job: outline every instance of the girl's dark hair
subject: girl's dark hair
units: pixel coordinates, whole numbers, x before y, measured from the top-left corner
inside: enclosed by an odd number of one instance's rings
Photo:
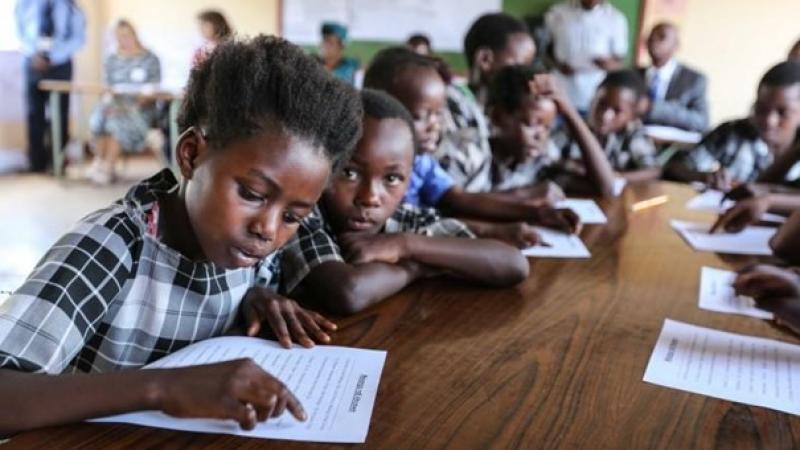
[[[417,153],[417,140],[412,116],[403,104],[387,93],[382,91],[367,88],[361,91],[361,99],[365,118],[369,117],[380,120],[387,119],[398,119],[404,122],[408,127],[411,133],[415,153]]]
[[[198,20],[202,22],[206,22],[211,24],[214,30],[216,38],[221,41],[230,38],[232,34],[232,30],[224,15],[220,12],[215,10],[205,10],[198,14]]]
[[[487,100],[487,106],[492,107],[498,107],[506,111],[510,112],[518,110],[521,106],[525,96],[531,94],[529,84],[536,74],[542,73],[531,66],[525,65],[513,65],[502,68],[493,78],[489,88]]]
[[[259,134],[273,127],[307,140],[321,148],[335,165],[350,152],[361,133],[363,111],[359,97],[353,88],[329,74],[320,64],[298,47],[282,39],[271,36],[260,35],[248,40],[230,40],[220,45],[207,59],[192,70],[178,121],[181,133],[191,127],[202,128],[213,148],[221,148],[235,141]]]
[[[765,86],[774,87],[788,87],[800,83],[800,61],[784,61],[773,66],[764,74],[759,83],[759,87]]]
[[[519,19],[506,13],[490,13],[479,17],[471,26],[465,35],[464,44],[464,54],[466,58],[468,66],[472,67],[475,54],[480,47],[487,47],[495,51],[499,51],[505,48],[508,44],[508,37],[513,34],[520,33],[529,33],[529,29],[525,23]]]
[[[632,91],[636,96],[637,100],[647,96],[647,88],[644,79],[635,71],[631,69],[622,69],[609,72],[599,86],[600,87],[611,87],[626,88]]]

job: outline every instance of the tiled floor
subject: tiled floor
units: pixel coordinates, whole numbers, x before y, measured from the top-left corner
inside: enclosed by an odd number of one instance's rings
[[[0,175],[0,291],[15,289],[47,249],[80,218],[92,211],[107,205],[123,195],[132,184],[160,170],[159,164],[154,158],[129,160],[122,168],[120,181],[112,186],[99,187],[81,180],[82,166],[71,167],[65,180],[59,181],[50,176],[36,175]]]

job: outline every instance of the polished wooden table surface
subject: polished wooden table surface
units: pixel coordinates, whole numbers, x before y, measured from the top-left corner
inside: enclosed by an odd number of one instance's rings
[[[800,343],[796,338],[761,320],[700,310],[697,305],[700,266],[737,267],[753,261],[749,258],[728,258],[692,251],[668,225],[671,218],[712,220],[712,215],[684,210],[684,202],[694,194],[686,186],[656,183],[630,187],[621,198],[602,203],[610,224],[588,227],[582,234],[593,255],[590,260],[532,260],[532,277],[516,289],[486,290],[443,280],[421,283],[359,315],[339,322],[343,329],[335,336],[335,344],[388,350],[388,356],[366,443],[366,448],[407,449],[450,448],[463,449],[506,448],[529,449],[655,449],[800,448],[800,419],[786,414],[643,383],[643,372],[665,318],[731,331]],[[254,448],[343,448],[347,446],[260,440],[229,436],[197,434],[110,424],[83,424],[33,431],[16,437],[2,448]],[[670,203],[633,213],[631,203],[665,193]]]

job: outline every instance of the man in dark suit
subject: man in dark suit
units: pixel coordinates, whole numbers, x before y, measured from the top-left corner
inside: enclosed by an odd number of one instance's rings
[[[658,23],[652,30],[646,42],[653,66],[637,69],[647,83],[650,100],[650,109],[644,117],[645,124],[661,125],[674,127],[689,131],[705,132],[709,124],[706,90],[707,81],[704,75],[676,61],[674,55],[678,48],[679,42],[677,29],[674,25],[667,23]]]

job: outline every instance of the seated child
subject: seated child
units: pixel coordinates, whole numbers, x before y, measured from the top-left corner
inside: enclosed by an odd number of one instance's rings
[[[321,299],[329,309],[344,314],[355,313],[397,292],[418,278],[438,274],[447,274],[468,280],[499,287],[515,285],[527,277],[529,269],[527,261],[518,250],[495,240],[476,239],[464,224],[454,219],[443,219],[432,209],[401,203],[410,181],[416,145],[413,118],[397,100],[382,92],[366,89],[361,94],[364,111],[364,132],[351,158],[334,177],[324,194],[315,215],[287,246],[283,256],[284,289],[300,298]],[[466,246],[463,239],[473,239]]]
[[[506,199],[491,193],[468,193],[456,185],[431,154],[436,150],[441,128],[441,113],[445,99],[445,86],[432,60],[403,48],[389,48],[378,53],[366,73],[364,83],[366,87],[385,91],[397,98],[409,111],[413,118],[418,144],[418,150],[404,201],[416,206],[435,207],[450,215],[486,221],[518,221],[531,222],[568,231],[576,231],[580,222],[572,210],[557,210],[543,206],[541,199]],[[488,237],[482,229],[477,231],[479,235]],[[609,180],[609,193],[613,183]]]
[[[0,435],[96,417],[139,410],[159,410],[172,416],[236,420],[245,430],[288,409],[299,420],[306,419],[301,405],[282,383],[248,359],[174,369],[134,370],[196,341],[222,335],[240,323],[254,336],[268,323],[283,345],[289,347],[293,338],[305,346],[313,345],[311,338],[327,343],[334,324],[273,292],[278,264],[274,253],[295,234],[301,220],[310,213],[325,187],[333,164],[354,144],[361,131],[361,109],[356,92],[330,75],[299,48],[275,37],[260,36],[248,41],[225,42],[192,71],[179,120],[181,134],[176,148],[180,181],[167,169],[136,185],[121,200],[82,219],[45,254],[23,285],[0,305],[0,396],[6,406],[0,409]]]
[[[511,192],[545,179],[553,179],[568,191],[596,193],[594,180],[611,174],[611,168],[597,140],[560,90],[552,76],[537,73],[532,68],[525,66],[510,66],[501,69],[493,81],[488,100],[488,109],[495,131],[491,144],[493,153],[492,170],[492,182],[495,190]],[[573,140],[561,139],[561,148],[551,137],[550,131],[558,113],[563,114],[567,126],[577,139]],[[571,152],[576,152],[575,157],[586,161],[585,168],[580,167],[577,173],[569,173],[566,159]]]
[[[447,99],[442,118],[442,137],[435,155],[443,169],[450,175],[456,184],[468,192],[491,192],[490,171],[492,156],[489,144],[490,127],[484,111],[490,79],[504,66],[513,64],[530,65],[536,54],[536,47],[527,26],[522,20],[505,13],[489,13],[478,18],[469,28],[464,38],[464,54],[469,70],[468,84],[447,83],[446,95]]]
[[[668,178],[686,182],[695,181],[703,182],[713,188],[727,190],[732,184],[757,181],[765,170],[797,143],[797,130],[800,123],[800,62],[782,62],[772,67],[761,79],[757,92],[757,99],[749,117],[724,123],[707,135],[698,146],[687,152],[677,153],[664,168],[664,174]],[[791,175],[800,178],[800,173],[792,171]],[[787,183],[793,180],[784,179]]]

